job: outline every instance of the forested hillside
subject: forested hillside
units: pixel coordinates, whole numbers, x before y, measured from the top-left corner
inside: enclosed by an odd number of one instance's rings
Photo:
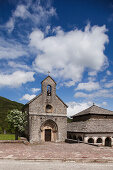
[[[16,101],[12,101],[6,98],[0,96],[0,133],[4,133],[5,131],[9,132],[12,130],[10,129],[9,128],[6,117],[7,117],[7,114],[10,110],[15,109],[21,110],[23,106],[23,104],[15,102]]]

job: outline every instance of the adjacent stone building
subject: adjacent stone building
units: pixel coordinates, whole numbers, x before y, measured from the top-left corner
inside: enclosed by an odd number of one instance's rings
[[[41,94],[40,94],[27,103],[24,107],[24,110],[27,111],[28,115],[28,127],[27,132],[29,140],[32,143],[37,143],[47,141],[51,141],[60,142],[65,141],[65,140],[67,137],[67,106],[56,94],[56,82],[49,76],[42,81],[41,86]]]
[[[88,108],[89,109],[83,110],[84,111],[78,113],[73,116],[72,117],[73,121],[72,123],[68,123],[67,130],[68,138],[80,141],[82,141],[85,143],[93,143],[97,145],[109,146],[113,146],[113,111],[110,111],[106,109],[104,109],[93,104],[94,105]]]

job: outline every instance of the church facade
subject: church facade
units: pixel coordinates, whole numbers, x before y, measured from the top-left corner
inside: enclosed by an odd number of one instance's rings
[[[64,142],[67,137],[67,106],[56,94],[56,82],[49,76],[42,81],[41,86],[41,94],[40,94],[27,103],[24,107],[24,110],[27,111],[28,115],[28,126],[27,133],[30,143],[38,143],[46,141],[62,142],[63,140]]]

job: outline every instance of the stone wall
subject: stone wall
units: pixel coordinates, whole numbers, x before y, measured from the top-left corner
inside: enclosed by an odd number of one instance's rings
[[[67,137],[67,118],[66,116],[62,117],[63,116],[57,116],[43,115],[37,116],[39,115],[30,115],[29,119],[30,133],[30,142],[33,143],[42,142],[41,139],[41,127],[43,123],[47,120],[52,120],[57,124],[58,128],[58,133],[57,131],[58,137],[56,141],[57,142],[65,141],[65,140]]]

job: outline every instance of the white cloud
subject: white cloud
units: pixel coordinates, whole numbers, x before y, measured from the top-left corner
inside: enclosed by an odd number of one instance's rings
[[[101,106],[102,105],[103,106],[107,106],[107,102],[102,102]]]
[[[91,76],[96,76],[97,74],[97,72],[96,71],[95,71],[88,72],[88,75]]]
[[[75,85],[75,81],[67,81],[69,82],[64,82],[64,85],[68,87],[73,86]]]
[[[38,92],[39,90],[40,92],[40,88],[33,88],[30,90],[34,93]]]
[[[21,71],[17,71],[11,74],[0,74],[0,87],[8,86],[11,87],[19,87],[19,86],[28,82],[31,82],[35,80],[33,76],[34,74],[34,72],[27,72]]]
[[[104,98],[113,98],[113,90],[109,90],[104,89],[100,90],[99,90],[95,92],[91,93],[77,92],[76,92],[74,96],[76,97],[87,98],[91,98],[91,99],[103,97]]]
[[[10,67],[18,69],[19,68],[20,69],[27,70],[31,70],[30,67],[25,64],[18,63],[13,61],[9,61],[8,64]]]
[[[113,74],[108,70],[107,69],[106,74],[109,76]]]
[[[19,100],[25,100],[29,101],[35,97],[36,97],[36,95],[32,95],[26,94]]]
[[[74,90],[82,90],[91,91],[95,90],[100,89],[100,86],[98,82],[90,82],[86,83],[79,83],[76,89]]]
[[[84,31],[76,29],[68,32],[64,32],[60,27],[58,30],[56,28],[56,35],[47,37],[44,37],[44,33],[40,30],[36,30],[31,33],[30,38],[30,44],[31,46],[36,48],[38,54],[33,64],[34,68],[39,72],[43,73],[47,73],[48,69],[50,71],[52,76],[54,76],[67,80],[71,80],[75,82],[81,80],[83,72],[84,72],[86,68],[96,71],[96,72],[100,70],[108,64],[107,59],[107,58],[104,54],[105,47],[105,43],[108,43],[108,36],[104,33],[107,31],[105,26],[99,27],[100,26],[96,26],[90,27],[92,26],[87,25]]]
[[[106,76],[100,81],[102,82],[106,82],[107,78],[106,80]]]
[[[68,117],[73,115],[89,107],[94,103],[91,102],[86,102],[88,103],[84,102],[82,103],[72,102],[68,102],[67,105],[68,105],[67,114]]]
[[[7,39],[5,40],[4,38],[0,37],[0,59],[13,59],[23,56],[28,55],[28,53],[25,47],[19,43],[13,40],[9,40]]]
[[[15,24],[18,24],[18,18],[23,20],[27,19],[27,25],[29,21],[30,23],[32,23],[34,26],[38,26],[41,25],[46,24],[47,20],[52,16],[56,15],[56,12],[54,8],[50,6],[52,5],[50,4],[48,4],[44,6],[41,6],[41,4],[39,0],[34,1],[36,2],[29,1],[25,4],[21,4],[17,5],[16,9],[15,10],[12,14],[12,15],[9,19],[5,26],[8,30],[10,32],[12,32],[15,26]],[[25,24],[24,22],[23,24]]]
[[[109,81],[111,82],[105,83],[104,87],[105,86],[106,88],[110,88],[113,87],[113,80]]]

